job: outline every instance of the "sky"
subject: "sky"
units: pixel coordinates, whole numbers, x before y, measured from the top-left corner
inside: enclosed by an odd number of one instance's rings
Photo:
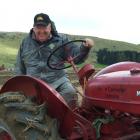
[[[33,25],[33,20],[35,15],[39,13],[45,13],[49,15],[51,19],[55,22],[58,32],[63,33],[81,35],[85,35],[92,36],[109,39],[123,41],[138,44],[140,44],[140,0],[0,0],[0,31],[13,32],[13,31],[24,32],[29,32]]]

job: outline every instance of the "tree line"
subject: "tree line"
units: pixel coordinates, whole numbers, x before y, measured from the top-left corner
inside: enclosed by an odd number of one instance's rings
[[[131,61],[140,62],[140,52],[134,51],[128,51],[130,50],[122,51],[111,51],[106,48],[102,49],[100,49],[97,53],[97,62],[102,64],[106,64],[108,65],[123,61]]]

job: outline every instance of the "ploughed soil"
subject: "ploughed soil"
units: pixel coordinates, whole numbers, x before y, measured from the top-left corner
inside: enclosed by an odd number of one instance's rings
[[[9,79],[13,77],[14,75],[14,73],[6,71],[0,71],[0,87]],[[72,73],[68,73],[70,81],[71,81],[73,85],[77,87],[78,85],[79,87],[78,79],[75,74],[71,72]]]
[[[13,72],[5,71],[0,71],[0,89],[2,86],[6,81],[14,76],[14,73]],[[79,83],[78,78],[75,73],[71,72],[68,72],[68,76],[70,80],[74,87],[75,87],[79,90],[82,91],[82,89]]]

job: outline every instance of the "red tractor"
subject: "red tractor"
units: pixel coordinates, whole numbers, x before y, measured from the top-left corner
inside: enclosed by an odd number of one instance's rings
[[[44,82],[38,79],[28,76],[17,76],[10,79],[5,83],[1,89],[0,93],[23,91],[26,96],[35,96],[37,104],[41,104],[46,102],[47,112],[51,117],[56,118],[59,122],[59,132],[62,138],[69,140],[140,140],[140,83],[140,64],[135,62],[122,62],[114,64],[103,69],[97,73],[93,77],[92,75],[95,71],[92,65],[88,64],[79,70],[78,70],[73,62],[75,58],[68,57],[68,61],[70,65],[66,65],[66,67],[72,66],[78,77],[83,90],[82,99],[80,106],[73,109],[71,109],[57,91],[52,88]],[[10,135],[4,128],[2,132],[0,126],[0,139],[7,140],[14,140],[11,133]],[[52,69],[54,68],[49,62],[48,63]],[[63,45],[67,45],[72,42],[67,43]],[[54,67],[58,69],[60,68]]]

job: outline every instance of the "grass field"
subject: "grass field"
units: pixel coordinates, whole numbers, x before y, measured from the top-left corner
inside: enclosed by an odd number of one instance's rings
[[[14,33],[10,32],[12,33],[8,32],[0,32],[0,65],[4,64],[6,68],[9,68],[14,67],[17,53],[19,47],[22,39],[26,36],[25,35],[24,33],[16,33],[16,32]]]
[[[16,63],[14,63],[16,59],[17,51],[17,49],[16,48],[12,48],[8,46],[1,44],[0,45],[0,62],[1,66],[3,63],[5,66],[6,67],[10,68],[8,67],[14,67],[14,64]]]

